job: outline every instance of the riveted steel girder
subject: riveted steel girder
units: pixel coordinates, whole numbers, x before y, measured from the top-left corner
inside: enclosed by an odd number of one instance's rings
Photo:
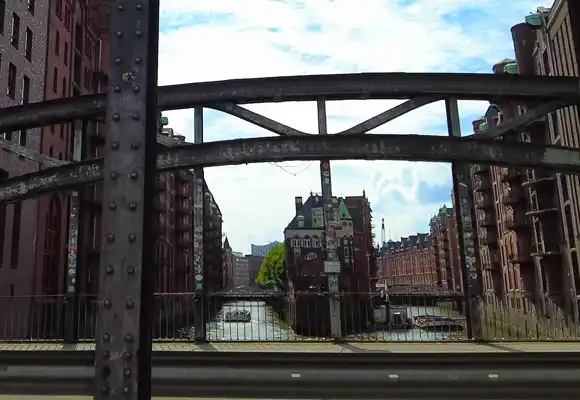
[[[159,0],[118,0],[113,3],[110,16],[110,38],[109,87],[107,96],[106,141],[104,164],[102,170],[104,207],[102,213],[102,225],[103,235],[100,260],[100,275],[95,364],[95,399],[151,399],[151,316],[153,308],[153,233],[149,228],[154,207],[155,152],[157,148],[156,137],[158,123],[157,102],[157,83],[159,20]]]
[[[520,99],[569,99],[569,105],[580,102],[580,79],[573,77],[521,76],[486,74],[403,73],[365,73],[358,74],[295,76],[230,80],[165,86],[159,88],[159,109],[164,110],[184,109],[201,106],[208,107],[222,102],[240,104],[299,101],[366,99],[406,99],[420,96],[451,97],[475,100],[495,100],[499,98]],[[6,108],[0,111],[0,131],[16,130],[64,122],[75,119],[92,118],[104,115],[106,108],[106,95],[90,95]]]
[[[555,170],[575,174],[580,174],[580,149],[554,146],[547,146],[491,140],[468,140],[438,136],[398,135],[362,135],[358,136],[338,135],[311,135],[298,137],[289,136],[231,140],[187,145],[166,149],[157,156],[157,168],[165,170],[203,166],[207,167],[264,162],[274,162],[298,160],[341,159],[374,160],[408,160],[446,162],[459,161],[477,164],[517,165]],[[94,183],[103,179],[103,160],[97,159],[49,169],[6,180],[0,183],[0,202],[7,202],[36,196],[43,193]]]

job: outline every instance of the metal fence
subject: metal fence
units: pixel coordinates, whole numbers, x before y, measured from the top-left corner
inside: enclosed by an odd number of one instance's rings
[[[267,296],[245,292],[241,293],[213,293],[202,299],[191,293],[157,293],[152,311],[152,337],[158,341],[196,341],[194,310],[198,300],[204,303],[205,341],[318,341],[333,340],[330,325],[329,293],[274,293]],[[391,295],[388,299],[374,293],[340,293],[341,338],[348,341],[469,341],[464,297],[449,293],[438,295],[433,294],[403,293]],[[97,309],[97,295],[79,295],[74,297],[58,296],[22,296],[0,297],[0,342],[91,342],[95,340]],[[567,317],[558,304],[550,303],[540,308],[522,295],[521,301],[511,302],[487,301],[483,311],[484,340],[492,341],[543,340],[580,340],[580,327]],[[511,307],[512,302],[520,307]]]

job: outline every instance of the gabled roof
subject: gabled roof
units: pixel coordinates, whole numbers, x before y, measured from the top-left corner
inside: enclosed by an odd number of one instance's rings
[[[322,207],[322,200],[321,196],[317,195],[311,195],[303,204],[286,228],[291,230],[300,229],[308,229],[313,226],[312,215],[312,210],[315,208]],[[304,221],[304,228],[298,228],[298,221],[299,217],[302,217]]]

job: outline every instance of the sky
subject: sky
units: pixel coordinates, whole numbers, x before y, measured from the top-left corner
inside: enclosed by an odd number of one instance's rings
[[[269,76],[372,72],[465,72],[490,73],[494,63],[514,56],[510,28],[542,4],[534,0],[502,1],[496,0],[206,0],[162,0],[161,5],[159,85]],[[294,196],[302,196],[305,200],[311,192],[321,192],[318,162],[288,162],[276,164],[268,163],[206,169],[206,180],[223,214],[224,231],[235,251],[250,252],[250,243],[261,244],[282,239],[284,229],[294,216]],[[449,164],[393,161],[346,161],[331,161],[333,194],[347,196],[366,195],[371,203],[377,242],[381,237],[381,218],[385,220],[387,238],[397,239],[414,233],[427,231],[429,218],[444,204],[451,205],[451,177]],[[447,134],[443,102],[439,102],[416,110],[371,132],[385,134]],[[336,133],[401,103],[397,101],[358,101],[328,102],[327,106],[329,134]],[[247,108],[309,133],[317,132],[316,104],[307,102],[252,105]],[[205,110],[204,141],[212,141],[274,135],[248,123],[215,111]],[[169,119],[169,126],[193,142],[193,109],[164,113]],[[472,134],[471,122],[485,113],[486,102],[459,102],[463,134]]]

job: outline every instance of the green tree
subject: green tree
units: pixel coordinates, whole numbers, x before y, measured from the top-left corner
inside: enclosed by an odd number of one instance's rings
[[[281,244],[271,250],[264,259],[259,273],[256,282],[259,285],[267,287],[285,289],[287,279],[286,275],[285,252],[285,244]]]

